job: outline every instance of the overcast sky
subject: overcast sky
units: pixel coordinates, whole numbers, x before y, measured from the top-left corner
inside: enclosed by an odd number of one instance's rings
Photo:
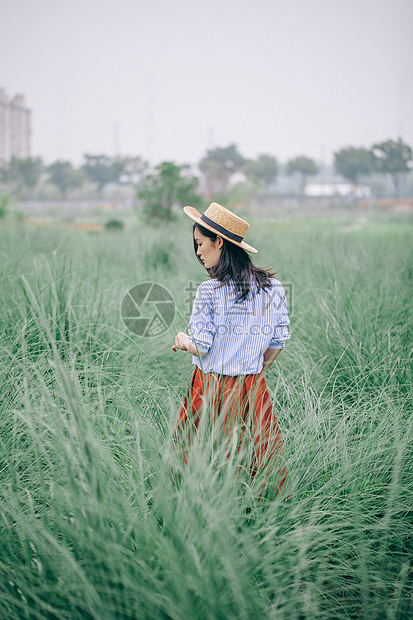
[[[143,156],[155,164],[165,160],[195,163],[212,147],[236,143],[244,156],[254,157],[261,153],[273,154],[282,162],[294,155],[303,154],[329,162],[335,149],[347,146],[370,146],[375,142],[400,136],[413,146],[413,0],[0,0],[0,86],[11,96],[22,92],[32,113],[32,151],[48,163],[58,158],[80,163],[84,152]]]

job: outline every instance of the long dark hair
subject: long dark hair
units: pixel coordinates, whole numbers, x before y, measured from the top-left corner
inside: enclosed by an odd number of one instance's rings
[[[229,242],[223,238],[223,246],[218,263],[214,267],[206,269],[210,276],[225,284],[232,280],[238,293],[239,302],[245,300],[253,286],[257,292],[262,289],[271,288],[270,278],[274,276],[275,272],[255,266],[247,252],[242,248],[233,243]],[[193,228],[194,234],[197,227],[202,235],[209,238],[214,242],[218,235],[195,222]],[[198,245],[194,237],[194,250],[197,258],[201,264],[203,264],[199,256],[197,255]]]

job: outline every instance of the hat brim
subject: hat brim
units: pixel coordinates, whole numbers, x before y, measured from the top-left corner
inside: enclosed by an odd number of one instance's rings
[[[186,215],[187,215],[193,220],[201,226],[215,233],[221,237],[234,244],[251,253],[258,253],[258,250],[243,241],[239,242],[233,240],[204,222],[201,218],[201,214],[193,207],[189,206],[185,206],[183,209]]]

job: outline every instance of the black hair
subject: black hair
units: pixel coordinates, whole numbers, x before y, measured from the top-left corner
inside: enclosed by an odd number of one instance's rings
[[[238,293],[239,301],[246,300],[252,285],[257,293],[262,289],[271,288],[270,278],[274,276],[275,272],[255,266],[247,252],[241,247],[223,238],[223,246],[218,263],[214,267],[206,269],[210,276],[225,284],[232,280]],[[214,243],[218,235],[210,230],[194,222],[193,229],[193,233],[197,227],[202,235],[208,237]],[[203,264],[199,256],[197,255],[198,245],[194,238],[194,250],[197,258],[201,264]]]

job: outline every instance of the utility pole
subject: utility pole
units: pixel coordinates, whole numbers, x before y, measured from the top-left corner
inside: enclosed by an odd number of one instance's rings
[[[209,150],[213,150],[215,147],[215,135],[214,128],[210,126],[208,130],[208,140]]]
[[[146,145],[147,157],[150,162],[153,156],[153,126],[154,106],[153,87],[153,83],[152,76],[148,75],[146,81],[147,93],[146,91],[147,98],[146,105],[147,103],[146,118]]]
[[[404,122],[403,124],[404,116],[404,108],[405,96],[404,83],[402,79],[400,79],[398,85],[397,109],[397,121],[398,137],[403,140],[404,126]]]
[[[118,124],[117,122],[113,124],[113,129],[112,140],[113,138],[112,146],[113,156],[117,158],[120,154],[120,131],[119,122]]]

